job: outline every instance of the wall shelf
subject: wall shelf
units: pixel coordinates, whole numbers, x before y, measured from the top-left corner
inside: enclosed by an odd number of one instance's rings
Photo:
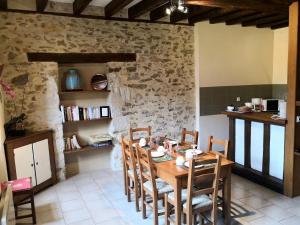
[[[69,155],[79,153],[85,152],[102,151],[112,150],[113,149],[113,145],[109,145],[109,146],[98,147],[98,148],[90,146],[84,146],[80,149],[74,150],[65,150],[64,153],[65,155]]]
[[[136,61],[136,54],[134,53],[45,53],[31,52],[27,53],[28,62],[56,62],[61,64],[76,63],[97,63],[118,62],[132,62]]]
[[[76,124],[81,124],[94,122],[101,121],[105,121],[112,120],[111,116],[110,118],[103,118],[90,120],[86,120],[72,121],[67,121],[64,123],[63,124],[63,125]]]
[[[103,90],[99,91],[89,90],[83,90],[81,91],[63,91],[59,92],[59,95],[62,95],[60,96],[65,95],[80,94],[99,94],[108,93],[111,91],[109,90]]]

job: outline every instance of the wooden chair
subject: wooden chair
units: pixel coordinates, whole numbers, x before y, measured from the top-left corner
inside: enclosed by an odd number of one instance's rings
[[[202,224],[208,224],[217,225],[217,207],[218,185],[220,174],[221,157],[218,154],[216,160],[206,160],[196,159],[190,160],[189,172],[188,179],[187,189],[182,191],[182,210],[187,219],[187,225],[197,224],[197,216],[199,215]],[[175,223],[175,222],[171,216],[170,213],[171,206],[175,207],[175,197],[174,192],[165,195],[165,224],[170,225],[170,222]],[[206,184],[203,188],[199,189],[194,187],[196,185],[200,185],[204,183]],[[209,220],[204,213],[211,212],[211,217]]]
[[[198,138],[199,132],[197,131],[187,131],[187,129],[185,128],[182,129],[182,134],[181,145],[190,145],[194,144],[197,145],[198,143]],[[186,140],[187,135],[191,136],[192,137],[192,141],[190,142]]]
[[[32,224],[36,224],[36,215],[34,199],[34,192],[32,184],[32,180],[31,177],[27,177],[29,178],[24,178],[5,182],[1,184],[1,188],[5,188],[6,185],[9,184],[12,186],[13,198],[14,202],[15,214],[15,218],[17,219],[32,218]],[[28,204],[29,204],[31,213],[23,215],[19,215],[19,207]]]
[[[147,142],[151,141],[150,140],[151,132],[151,126],[149,126],[145,128],[130,128],[129,134],[130,138],[130,141],[133,143],[138,143],[141,137],[139,135],[139,138],[135,138],[137,133],[139,134],[142,133],[146,133],[147,135],[143,137],[146,138]]]
[[[142,211],[143,219],[147,218],[146,217],[146,206],[152,207],[154,220],[154,225],[158,225],[158,216],[163,214],[158,213],[158,200],[164,200],[164,193],[168,193],[173,191],[173,188],[165,182],[159,178],[156,179],[156,174],[154,170],[152,161],[151,152],[144,149],[137,145],[137,152],[141,182],[141,189],[142,207]],[[150,197],[151,201],[147,201],[146,197]]]
[[[216,139],[212,136],[210,136],[208,142],[208,152],[214,152],[214,153],[219,155],[227,159],[228,153],[229,142],[226,138],[225,140]],[[220,200],[221,198],[221,202],[220,204],[222,208],[223,215],[224,217],[224,209],[225,207],[223,199],[224,193],[225,195],[224,184],[223,179],[220,179],[219,182],[219,190],[222,190],[222,197],[219,197]],[[215,145],[220,146],[224,149],[224,153],[223,153],[219,151],[214,151],[213,148]]]
[[[125,186],[128,202],[132,201],[131,200],[131,192],[133,192],[135,196],[135,200],[136,210],[138,213],[139,209],[140,185],[139,180],[137,172],[137,164],[135,156],[132,147],[131,142],[128,142],[123,136],[121,140],[121,142],[123,155],[125,174]],[[133,183],[132,187],[131,183]]]

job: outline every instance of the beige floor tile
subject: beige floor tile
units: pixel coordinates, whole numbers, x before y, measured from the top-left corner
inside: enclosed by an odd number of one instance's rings
[[[49,222],[46,222],[40,223],[38,221],[37,225],[65,225],[64,219],[62,219],[58,220]]]
[[[84,200],[78,199],[74,200],[61,202],[61,209],[63,213],[66,212],[70,211],[75,210],[81,209],[85,207],[85,205],[83,201]]]
[[[286,209],[299,206],[300,204],[296,204],[298,203],[294,201],[294,199],[281,195],[280,196],[276,196],[268,199],[271,203],[283,209]]]
[[[63,213],[63,216],[66,224],[78,223],[78,222],[86,220],[91,219],[91,217],[87,209],[83,208],[82,209],[70,211]]]
[[[268,206],[257,210],[269,217],[277,221],[278,221],[294,216],[294,215],[286,210],[274,205],[270,206]]]
[[[101,210],[101,214],[99,211],[92,211],[91,214],[92,217],[94,222],[97,224],[102,223],[102,225],[104,221],[114,220],[118,219],[120,215],[117,212],[117,211],[111,208],[105,208]]]
[[[266,217],[262,217],[262,218],[257,219],[250,222],[251,225],[280,225],[280,223],[275,220],[271,219],[273,218]]]
[[[296,216],[294,216],[287,219],[283,219],[285,220],[280,221],[280,224],[285,225],[299,225],[300,223],[300,217]]]
[[[40,213],[37,213],[37,222],[40,224],[44,224],[58,222],[62,220],[63,218],[62,212],[61,211],[57,209],[52,209],[54,210],[44,211]]]
[[[272,205],[272,203],[265,199],[255,196],[250,196],[252,197],[242,198],[244,199],[239,199],[239,201],[255,209],[259,209],[264,207]]]
[[[297,216],[300,216],[300,205],[296,207],[289,208],[287,211]],[[299,223],[300,225],[300,222]]]
[[[70,225],[95,225],[95,224],[92,219],[87,219],[89,220],[85,220],[73,223],[69,224]]]
[[[79,192],[77,191],[68,191],[70,192],[66,192],[58,193],[59,201],[61,201],[61,202],[74,200],[81,199],[81,196]]]

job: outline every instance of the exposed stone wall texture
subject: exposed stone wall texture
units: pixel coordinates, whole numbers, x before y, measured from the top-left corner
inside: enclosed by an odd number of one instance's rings
[[[46,63],[28,63],[26,55],[27,52],[78,52],[101,53],[105,52],[124,53],[137,53],[137,61],[132,63],[108,63],[108,75],[112,92],[109,96],[109,103],[111,107],[113,120],[108,131],[116,138],[116,143],[121,134],[127,135],[130,126],[152,126],[154,133],[164,133],[178,138],[182,126],[193,130],[195,118],[194,81],[193,28],[188,26],[125,22],[84,19],[46,15],[36,15],[0,12],[0,62],[5,64],[3,76],[8,83],[12,84],[18,93],[15,103],[18,110],[22,104],[22,95],[24,87],[13,84],[17,77],[27,74],[29,81],[26,87],[26,95],[24,103],[24,111],[28,116],[26,126],[32,130],[38,130],[50,128],[55,130],[55,134],[57,158],[57,165],[64,170],[63,141],[61,118],[58,110],[59,100],[57,83],[58,79],[58,65],[52,62]],[[111,156],[112,168],[120,168],[120,148],[117,144]],[[6,104],[6,120],[15,113],[14,104],[7,99]]]

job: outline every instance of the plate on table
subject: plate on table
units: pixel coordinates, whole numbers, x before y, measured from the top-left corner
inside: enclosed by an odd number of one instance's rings
[[[201,150],[196,149],[194,152],[194,155],[199,155],[203,153],[203,151]]]
[[[189,161],[185,161],[184,164],[185,167],[189,168]],[[199,166],[194,167],[198,169],[198,168],[202,168],[205,166],[201,165],[197,165]]]
[[[152,150],[151,155],[153,158],[158,158],[163,156],[166,154],[163,152],[153,151]]]
[[[169,140],[168,142],[173,145],[176,145],[178,142],[175,140]]]

